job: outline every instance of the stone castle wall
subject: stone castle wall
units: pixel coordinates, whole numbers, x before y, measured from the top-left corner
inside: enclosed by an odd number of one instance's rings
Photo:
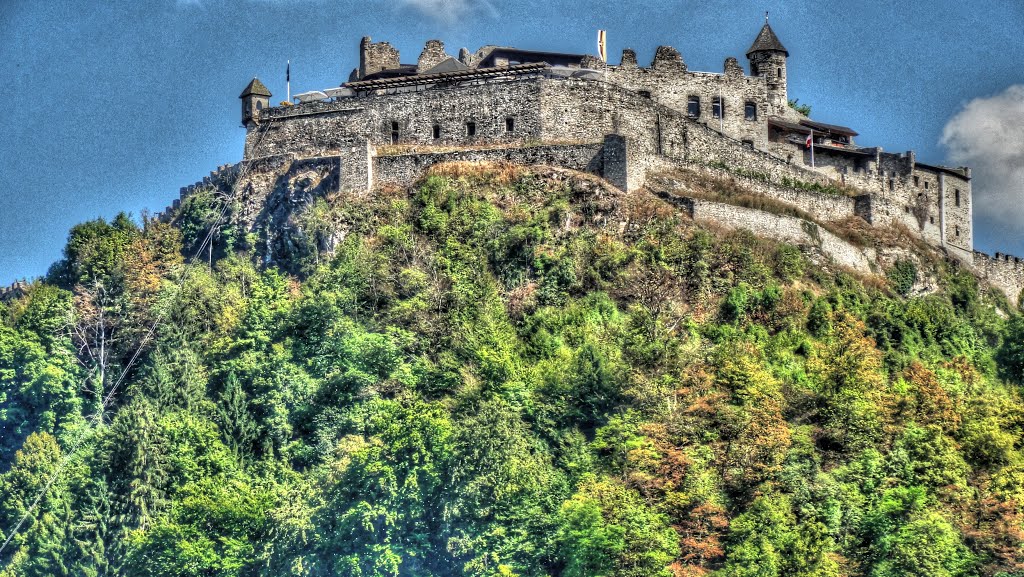
[[[813,223],[794,217],[774,214],[758,210],[715,202],[693,199],[690,203],[690,212],[694,220],[713,222],[718,225],[733,229],[747,229],[758,235],[803,247],[816,249],[836,264],[866,274],[876,272],[875,262],[877,257],[872,249],[863,249],[855,246]]]
[[[1002,290],[1010,301],[1024,307],[1024,259],[997,252],[994,256],[975,251],[973,255],[973,262],[976,274],[993,286]]]
[[[600,142],[593,144],[561,145],[544,145],[510,148],[486,148],[430,153],[413,153],[390,155],[379,155],[373,158],[373,173],[374,187],[391,186],[405,187],[411,185],[420,178],[426,169],[437,164],[453,162],[505,162],[521,165],[545,165],[556,166],[598,175],[602,175],[604,170],[603,146]]]
[[[429,90],[355,96],[330,102],[311,102],[296,106],[265,110],[260,116],[260,124],[251,128],[247,134],[245,156],[251,157],[258,143],[257,156],[287,153],[322,155],[336,149],[341,138],[356,136],[367,139],[375,146],[393,144],[468,145],[502,142],[523,142],[540,139],[540,85],[538,79],[520,79],[511,81],[496,81],[468,86],[438,87]]]

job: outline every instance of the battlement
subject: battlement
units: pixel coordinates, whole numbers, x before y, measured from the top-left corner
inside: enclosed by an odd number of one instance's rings
[[[992,285],[1002,290],[1013,303],[1024,304],[1024,259],[1007,254],[996,252],[993,256],[977,251],[973,251],[973,264],[978,275],[986,280]]]
[[[187,198],[200,191],[212,188],[223,190],[231,190],[239,174],[240,164],[226,164],[221,165],[197,182],[180,188],[178,198],[173,200],[172,204],[154,216],[160,221],[169,221]]]
[[[24,278],[5,287],[0,287],[0,302],[8,302],[17,299],[24,295],[31,283]]]

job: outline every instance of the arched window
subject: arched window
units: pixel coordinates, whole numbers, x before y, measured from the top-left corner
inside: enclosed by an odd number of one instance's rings
[[[724,102],[722,97],[714,97],[712,104],[712,112],[714,118],[724,118],[725,111],[724,108]]]
[[[257,101],[256,104],[256,109],[258,110],[262,110],[263,106],[263,105],[262,101]]]
[[[701,113],[700,106],[700,98],[697,96],[690,96],[688,99],[687,115],[691,118],[699,118]]]
[[[745,119],[749,121],[757,121],[757,107],[756,103],[749,101],[745,103],[744,110]]]

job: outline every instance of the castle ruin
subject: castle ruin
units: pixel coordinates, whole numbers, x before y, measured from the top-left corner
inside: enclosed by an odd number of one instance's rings
[[[853,129],[812,120],[790,106],[787,90],[787,50],[766,21],[746,54],[749,74],[733,56],[725,59],[722,73],[690,71],[677,49],[660,45],[649,67],[639,66],[634,50],[625,49],[617,66],[590,55],[547,52],[495,46],[450,55],[440,40],[429,40],[414,64],[402,63],[399,51],[388,43],[363,38],[359,46],[359,64],[341,86],[297,95],[298,104],[271,105],[271,92],[255,77],[241,94],[242,122],[247,131],[243,163],[248,169],[236,186],[249,205],[257,205],[272,192],[276,174],[314,170],[337,188],[363,192],[387,185],[409,186],[432,164],[457,160],[503,161],[526,164],[548,164],[594,173],[627,192],[643,187],[650,174],[677,167],[733,167],[771,193],[790,194],[786,200],[813,214],[825,210],[832,221],[855,215],[876,226],[899,224],[919,233],[922,239],[968,265],[1016,301],[1024,286],[1024,270],[1018,258],[997,254],[995,258],[973,251],[971,169],[920,163],[913,152],[892,153],[856,144]],[[799,182],[804,188],[846,186],[860,195],[840,196],[790,190]],[[210,178],[237,177],[237,168],[223,167]]]

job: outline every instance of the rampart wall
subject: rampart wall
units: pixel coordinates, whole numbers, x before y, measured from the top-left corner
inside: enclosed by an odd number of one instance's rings
[[[975,270],[978,276],[986,280],[992,285],[1003,291],[1011,302],[1024,306],[1024,262],[1021,258],[996,252],[994,256],[990,256],[984,253],[975,251],[973,255],[973,262]]]
[[[21,281],[16,281],[10,285],[5,287],[0,287],[0,302],[7,302],[21,297],[25,292],[29,284],[26,280],[19,280]]]
[[[600,143],[571,145],[544,145],[510,148],[487,148],[431,153],[414,153],[391,155],[379,155],[373,158],[374,187],[389,186],[410,186],[432,165],[451,162],[507,162],[520,165],[551,165],[599,175],[603,174],[603,145]]]
[[[260,124],[247,133],[245,157],[290,153],[306,155],[325,155],[338,148],[340,139],[353,136],[364,138],[376,146],[392,144],[461,145],[528,141],[541,139],[539,80],[526,78],[513,81],[496,81],[468,86],[433,87],[429,90],[355,96],[330,102],[311,102],[292,107],[267,109],[260,116]]]
[[[728,228],[749,230],[760,236],[808,248],[816,249],[836,264],[866,274],[876,272],[876,255],[872,249],[862,249],[851,244],[813,223],[794,217],[774,214],[754,209],[698,199],[686,199],[685,203],[693,219],[699,221],[709,221]]]

